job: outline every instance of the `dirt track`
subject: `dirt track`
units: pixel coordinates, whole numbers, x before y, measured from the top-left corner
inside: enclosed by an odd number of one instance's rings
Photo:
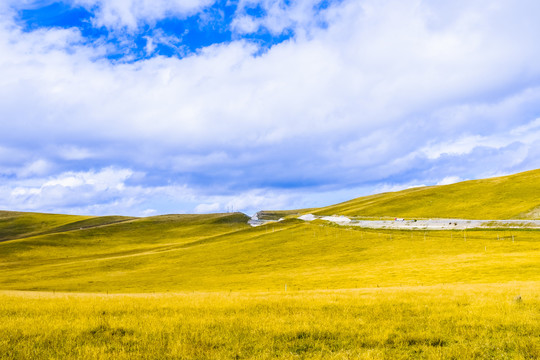
[[[335,223],[339,225],[353,226],[366,227],[364,228],[415,230],[461,230],[477,228],[517,228],[540,229],[540,220],[479,220],[457,219],[419,219],[374,220],[357,220],[348,218],[344,216],[317,216],[310,214],[299,216],[298,218],[305,221],[310,221],[318,219]],[[253,226],[260,226],[273,221],[258,220],[249,222]]]
[[[540,229],[540,220],[478,220],[456,219],[436,219],[408,220],[396,219],[398,220],[359,220],[349,219],[345,217],[320,217],[320,219],[330,221],[340,225],[357,226],[369,228],[407,229],[411,230],[415,229],[434,230],[460,230],[476,228],[536,228]]]

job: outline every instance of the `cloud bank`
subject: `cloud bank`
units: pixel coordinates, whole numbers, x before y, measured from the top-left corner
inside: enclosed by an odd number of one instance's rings
[[[65,212],[141,214],[175,212],[197,212],[317,206],[341,201],[382,189],[440,183],[510,173],[540,167],[540,51],[538,40],[540,5],[532,1],[456,1],[446,5],[436,1],[342,1],[325,4],[309,0],[295,2],[240,0],[227,24],[232,40],[217,42],[181,56],[153,56],[135,61],[123,61],[106,57],[116,40],[102,37],[90,41],[79,27],[40,27],[28,30],[17,19],[18,9],[28,3],[12,5],[0,19],[0,169],[2,204],[4,209]],[[112,28],[115,33],[136,32],[166,18],[182,19],[220,5],[211,1],[79,0],[71,3],[92,13],[92,26]],[[266,47],[249,35],[262,32],[276,40]]]

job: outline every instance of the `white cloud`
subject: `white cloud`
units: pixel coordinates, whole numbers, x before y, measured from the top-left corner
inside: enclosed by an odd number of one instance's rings
[[[3,207],[8,209],[35,210],[46,208],[64,208],[72,206],[106,203],[112,202],[125,194],[125,181],[134,173],[128,169],[105,168],[99,171],[77,172],[67,172],[56,176],[35,181],[31,184],[20,182],[16,182],[10,186],[5,186],[3,192],[7,195],[3,199]]]
[[[253,33],[263,28],[276,35],[282,34],[285,30],[294,30],[297,35],[302,37],[307,35],[311,35],[311,30],[318,27],[320,22],[325,20],[323,15],[321,15],[317,9],[322,2],[319,0],[299,0],[288,2],[281,0],[241,0],[238,4],[237,14],[232,24],[232,29],[240,33]],[[264,12],[255,16],[251,16],[247,14],[248,9],[253,9],[258,7]],[[330,3],[329,6],[336,6]]]
[[[42,159],[37,160],[32,162],[28,164],[18,171],[17,176],[21,177],[42,176],[45,175],[51,171],[52,167],[51,163],[46,160]]]
[[[97,9],[95,20],[95,25],[99,27],[103,26],[114,29],[127,29],[131,31],[135,30],[142,23],[151,23],[164,18],[173,16],[182,18],[196,13],[208,6],[212,4],[216,0],[73,0],[74,4],[83,6],[89,9]]]
[[[221,209],[221,205],[218,203],[213,203],[209,204],[200,204],[195,207],[194,212],[197,213],[211,213],[219,211]]]
[[[33,94],[42,113],[51,113],[50,108],[55,107],[54,116],[43,123],[63,133],[69,128],[98,137],[131,138],[159,138],[168,143],[187,142],[196,144],[254,142],[278,143],[306,133],[316,136],[331,133],[341,136],[352,128],[360,134],[370,134],[376,127],[387,133],[404,122],[410,113],[428,108],[442,99],[452,101],[479,86],[491,86],[492,82],[499,81],[502,86],[512,80],[510,73],[517,55],[483,54],[484,48],[492,45],[469,39],[487,37],[480,24],[460,34],[454,28],[442,33],[430,33],[423,23],[422,12],[408,11],[406,18],[401,10],[406,5],[384,8],[365,2],[373,8],[369,12],[356,3],[346,3],[340,14],[340,23],[335,23],[326,31],[321,31],[314,39],[280,44],[264,56],[252,58],[253,48],[242,42],[208,49],[200,55],[180,60],[159,58],[131,65],[115,66],[89,61],[86,54],[75,56],[51,50],[49,46],[36,46],[43,43],[57,43],[38,33],[22,37],[19,51],[7,51],[15,58],[32,62],[15,68],[8,81],[17,90],[26,85],[19,80],[23,71],[41,93]],[[450,49],[436,45],[449,36],[457,37]],[[390,23],[398,20],[399,34],[392,33]],[[530,58],[529,68],[539,73],[540,66]],[[20,106],[26,102],[19,95],[15,101]],[[471,65],[471,57],[483,59]],[[507,63],[502,72],[498,67],[500,63]],[[75,114],[78,120],[76,125],[71,120]],[[506,43],[498,46],[516,46]]]
[[[540,123],[539,119],[535,119],[527,123],[509,128],[511,130],[495,131],[487,135],[468,135],[458,136],[450,140],[440,142],[432,141],[426,146],[418,151],[423,154],[429,159],[437,159],[444,155],[464,155],[469,154],[477,148],[482,147],[496,149],[502,149],[514,143],[518,143],[523,144],[529,147],[535,146],[540,138]],[[468,121],[473,121],[478,117],[478,113],[474,112],[464,115]],[[468,132],[466,126],[463,130]]]
[[[151,56],[159,45],[164,45],[171,49],[175,49],[177,54],[183,54],[184,50],[182,46],[182,40],[179,36],[166,35],[161,29],[156,29],[149,35],[144,37],[146,40],[146,44],[145,49],[147,56]]]
[[[98,190],[105,190],[112,189],[121,190],[123,189],[125,180],[129,178],[133,173],[133,171],[126,169],[105,168],[98,172],[93,171],[85,172],[72,172],[64,173],[57,177],[47,181],[43,186],[44,187],[59,185],[63,187],[76,188],[85,185],[90,185],[94,187]]]
[[[27,204],[28,208],[69,207],[61,199],[87,193],[72,208],[95,211],[115,209],[168,209],[192,211],[199,206],[242,209],[307,205],[290,192],[309,193],[359,187],[374,188],[374,183],[403,184],[436,183],[447,177],[473,178],[488,174],[540,167],[540,80],[540,45],[538,41],[540,4],[530,1],[458,1],[450,5],[435,1],[342,1],[315,15],[312,1],[299,1],[287,6],[275,1],[242,2],[235,23],[240,34],[264,27],[277,34],[290,26],[299,30],[294,37],[261,54],[256,44],[243,40],[211,46],[182,59],[159,57],[131,63],[112,63],[102,58],[107,44],[87,44],[76,29],[54,29],[23,32],[6,15],[0,19],[0,174],[29,174],[43,180],[40,186],[9,183],[6,194],[20,187],[7,205]],[[210,2],[120,1],[84,0],[85,7],[98,6],[97,23],[105,26],[134,29],[141,21],[150,22],[171,14],[182,17],[206,7]],[[125,185],[137,172],[163,179],[151,184]],[[267,12],[266,18],[250,18],[241,10],[259,3]],[[96,180],[102,172],[88,172],[88,168],[104,168],[115,163],[110,180]],[[157,42],[175,42],[156,33],[149,40],[148,53]],[[103,207],[88,208],[95,196]],[[140,204],[151,197],[156,205]]]
[[[162,186],[137,185],[125,183],[134,175],[133,170],[109,167],[96,171],[66,172],[53,177],[35,178],[31,183],[23,180],[0,186],[0,208],[25,211],[49,211],[79,214],[121,214],[139,216],[148,216],[173,212],[178,213],[191,212],[200,213],[242,211],[252,213],[262,208],[269,209],[285,208],[297,203],[300,198],[298,194],[280,194],[275,191],[262,189],[250,190],[227,195],[208,195],[203,191],[183,185],[173,184]]]
[[[142,210],[141,215],[145,217],[148,216],[152,216],[157,214],[158,213],[157,210],[153,209],[147,209],[143,211]]]
[[[231,28],[236,32],[243,34],[256,32],[259,28],[260,25],[252,18],[254,17],[246,16],[238,16],[237,15],[231,24]]]
[[[459,182],[460,181],[464,181],[458,176],[447,176],[437,183],[437,185],[447,185]]]
[[[205,202],[198,205],[194,208],[194,212],[198,213],[221,212],[244,212],[250,214],[254,213],[262,209],[269,210],[292,208],[300,206],[303,196],[307,197],[307,194],[301,195],[302,194],[288,191],[279,191],[268,189],[251,189],[253,190],[241,191],[228,195],[213,195],[209,196],[199,195],[196,197],[204,198]]]
[[[52,146],[53,153],[55,153],[61,158],[67,160],[83,160],[95,157],[97,156],[97,152],[93,150],[86,148],[74,145],[65,145],[63,146]]]

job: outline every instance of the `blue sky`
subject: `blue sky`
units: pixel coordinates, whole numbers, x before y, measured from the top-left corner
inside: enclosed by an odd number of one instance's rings
[[[326,205],[377,192],[507,174],[540,167],[540,22],[540,3],[529,1],[342,0],[338,1],[212,0],[82,0],[60,1],[4,0],[0,5],[0,209],[59,213],[143,215],[240,210],[250,214],[260,209],[299,208]]]

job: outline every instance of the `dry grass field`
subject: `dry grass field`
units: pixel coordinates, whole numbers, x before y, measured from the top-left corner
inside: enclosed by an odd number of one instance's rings
[[[536,359],[540,357],[540,283],[529,282],[498,285],[440,285],[425,287],[400,287],[345,290],[261,292],[232,292],[111,295],[99,294],[61,294],[5,291],[0,293],[0,359],[289,359]],[[521,295],[521,300],[516,300],[517,293]]]
[[[31,213],[0,212],[0,359],[429,359],[540,359],[540,231],[528,229],[492,229],[457,231],[387,230],[340,226],[319,220],[309,222],[293,219],[251,228],[244,214],[170,215],[145,218],[73,216]],[[539,206],[534,192],[518,206],[508,201],[508,211],[520,215]],[[536,172],[529,172],[516,180],[527,191],[534,189]],[[486,193],[493,190],[499,178],[486,183]],[[471,183],[455,184],[464,191]],[[381,206],[383,213],[392,208]]]

